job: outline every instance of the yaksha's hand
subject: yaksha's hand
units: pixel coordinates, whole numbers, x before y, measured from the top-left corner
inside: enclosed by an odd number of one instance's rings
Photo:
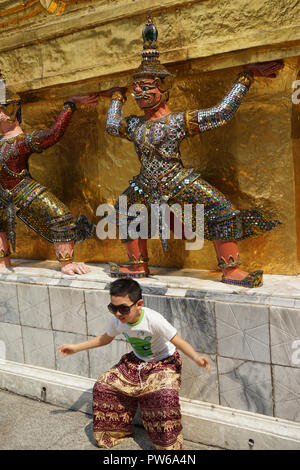
[[[250,64],[249,64],[244,67],[244,71],[253,73],[254,76],[267,77],[272,78],[276,78],[277,74],[284,66],[284,65],[283,61],[279,60],[277,61],[273,61]]]
[[[114,87],[110,89],[98,92],[99,96],[107,97],[111,98],[114,92],[119,91],[124,97],[126,96],[127,88],[125,87]]]
[[[68,99],[68,101],[70,101],[76,104],[86,106],[90,106],[94,107],[97,106],[99,99],[98,94],[92,93],[94,94],[82,95],[78,95],[70,96]]]
[[[62,263],[61,268],[61,272],[64,274],[72,275],[79,274],[79,275],[88,273],[90,270],[87,266],[83,265],[79,265],[75,263],[65,263],[67,264]]]

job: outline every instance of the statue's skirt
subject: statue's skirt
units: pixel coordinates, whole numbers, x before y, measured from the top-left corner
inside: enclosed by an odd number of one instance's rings
[[[194,232],[200,233],[200,228],[205,239],[212,240],[236,241],[251,237],[256,237],[264,232],[269,231],[281,223],[277,220],[268,220],[258,209],[241,210],[235,209],[232,204],[221,192],[204,180],[192,169],[182,168],[157,181],[150,181],[140,174],[130,181],[130,185],[120,196],[126,196],[128,209],[134,204],[142,204],[146,208],[148,215],[148,238],[154,235],[151,229],[151,209],[153,212],[153,205],[167,205],[172,213],[186,226]],[[124,204],[119,197],[115,205],[116,216],[116,222],[120,227],[123,223],[128,225],[135,219],[124,211]],[[202,206],[203,211],[199,210]]]

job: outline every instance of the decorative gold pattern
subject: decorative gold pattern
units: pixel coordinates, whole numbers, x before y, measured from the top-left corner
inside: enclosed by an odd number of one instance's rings
[[[41,5],[49,12],[47,13],[54,14],[52,13],[60,14],[64,12],[65,8],[65,6],[67,2],[59,0],[40,0]]]
[[[263,285],[263,271],[261,270],[255,270],[257,271],[250,272],[244,279],[240,280],[236,280],[228,278],[226,278],[223,276],[221,281],[226,284],[235,285],[248,288],[254,288],[259,287]]]
[[[12,14],[17,13],[26,9],[38,3],[39,3],[40,0],[31,0],[24,3],[23,1],[20,5],[19,5],[0,12],[0,17],[2,17],[7,16]]]
[[[109,440],[111,443],[111,447],[113,447],[118,444],[122,442],[131,436],[132,432],[118,432],[112,431],[106,432],[108,431],[103,431],[101,432],[94,432],[94,440],[98,443],[104,442]]]
[[[49,14],[53,14],[60,15],[65,11],[68,5],[79,3],[85,3],[87,0],[30,0],[26,2],[19,2],[20,4],[9,8],[4,10],[5,11],[0,11],[0,18],[11,17],[4,22],[0,23],[0,27],[4,27],[22,22],[22,21],[27,20],[39,14],[43,11],[42,8],[46,10]],[[24,12],[22,16],[21,12]]]
[[[0,249],[0,259],[8,257],[11,255],[10,249],[6,250],[6,251],[2,249]]]
[[[133,265],[139,265],[147,263],[149,260],[149,258],[147,258],[141,255],[137,258],[136,257],[132,255],[130,258],[130,264]]]
[[[73,259],[73,251],[71,254],[67,253],[64,255],[63,255],[60,253],[57,254],[57,258],[59,262],[63,262],[72,261]]]
[[[218,261],[218,266],[222,269],[235,267],[239,265],[241,265],[240,257],[238,253],[236,258],[235,260],[233,256],[229,256],[228,260],[225,259],[225,257],[221,257]]]
[[[122,101],[120,102],[125,103],[126,99],[127,98],[123,96],[121,92],[117,91],[115,91],[112,96],[112,99],[118,101]]]
[[[250,87],[254,80],[254,79],[253,75],[247,72],[243,72],[239,74],[236,81],[237,83],[241,83],[247,86],[248,87]]]
[[[199,133],[198,113],[196,110],[187,110],[184,115],[184,126],[186,131],[189,136],[193,136]]]

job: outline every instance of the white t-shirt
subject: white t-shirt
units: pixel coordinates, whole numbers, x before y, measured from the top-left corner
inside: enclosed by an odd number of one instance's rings
[[[176,347],[169,341],[176,335],[177,330],[159,313],[147,307],[143,307],[140,319],[135,324],[124,324],[115,317],[112,318],[106,330],[106,334],[109,336],[114,337],[122,333],[131,345],[133,349],[134,354],[140,359],[147,362],[158,361],[163,359],[175,353]]]

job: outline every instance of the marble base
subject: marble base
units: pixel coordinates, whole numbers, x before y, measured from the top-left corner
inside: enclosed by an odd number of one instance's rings
[[[300,275],[295,276],[281,275],[264,275],[264,286],[257,288],[251,289],[220,283],[221,272],[190,269],[185,269],[150,267],[151,277],[139,280],[145,294],[161,295],[202,299],[208,299],[248,303],[296,308],[300,308]],[[57,261],[23,260],[13,259],[13,268],[0,270],[0,281],[12,283],[13,282],[52,286],[69,287],[93,290],[105,289],[113,279],[109,275],[109,266],[105,264],[87,264],[91,271],[87,274],[80,276],[72,276],[64,275],[59,271]],[[13,292],[7,290],[6,303],[14,302]]]
[[[194,442],[199,442],[227,449],[238,450],[300,450],[300,424],[285,420],[233,409],[226,407],[189,399],[181,398],[180,402],[181,407],[184,438]],[[92,414],[92,390],[95,380],[35,366],[23,365],[13,362],[0,360],[0,388],[28,397],[41,400],[58,406],[83,412],[88,414]],[[140,424],[139,417],[135,417],[135,423]]]
[[[176,270],[151,267],[152,276],[141,280],[145,305],[158,311],[175,326],[179,334],[193,345],[196,350],[210,359],[212,371],[208,374],[183,355],[181,398],[199,401],[265,416],[300,422],[299,406],[300,394],[300,276],[283,276],[265,275],[263,288],[247,289],[219,283],[220,273],[192,270]],[[14,260],[14,269],[0,271],[0,357],[23,365],[44,368],[90,379],[94,379],[118,361],[121,355],[129,351],[131,347],[119,336],[109,346],[82,352],[64,359],[57,353],[57,348],[61,343],[80,342],[103,333],[112,315],[108,312],[110,275],[108,265],[90,265],[90,273],[80,276],[68,276],[61,274],[56,262],[47,262]]]

